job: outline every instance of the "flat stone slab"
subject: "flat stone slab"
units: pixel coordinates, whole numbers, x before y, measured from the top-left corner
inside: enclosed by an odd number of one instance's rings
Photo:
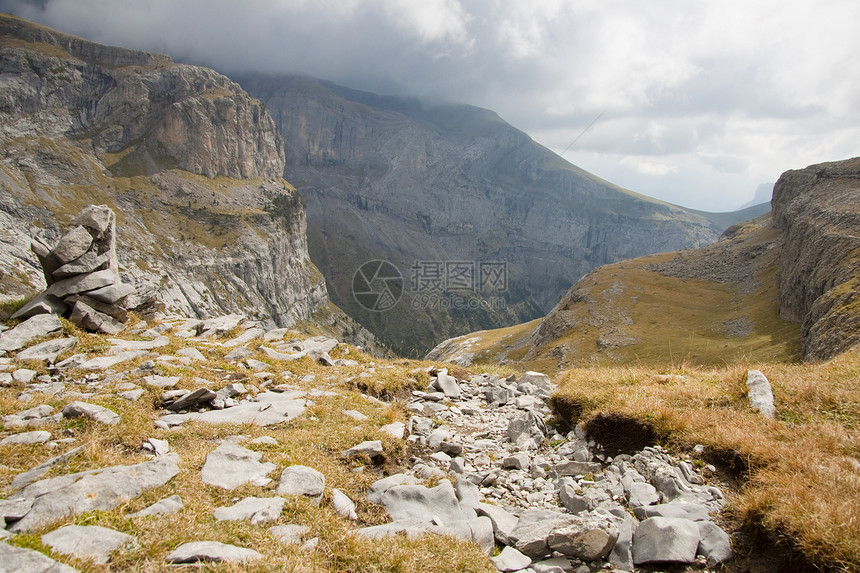
[[[204,483],[230,490],[234,489],[246,483],[251,483],[262,486],[270,481],[266,476],[277,468],[273,463],[262,463],[257,461],[262,457],[262,453],[252,451],[235,444],[224,443],[207,455],[205,464],[201,470],[201,478]]]
[[[91,419],[97,422],[109,425],[116,425],[120,423],[121,419],[119,415],[107,408],[94,404],[79,401],[75,401],[66,405],[62,411],[63,416],[67,418],[71,418],[83,416]]]
[[[0,351],[12,352],[21,349],[31,341],[35,339],[63,329],[62,324],[57,316],[52,314],[42,314],[31,317],[13,328],[3,333],[0,337]]]
[[[461,507],[450,481],[442,480],[438,485],[432,488],[428,488],[422,485],[396,485],[387,489],[380,497],[381,503],[386,509],[393,520],[417,520],[430,522],[439,517],[447,523],[453,521],[463,521],[474,519],[477,515],[474,510]]]
[[[248,497],[229,507],[217,507],[214,511],[214,516],[217,521],[238,521],[242,520],[249,521],[251,525],[256,525],[268,523],[276,521],[279,517],[283,509],[286,500],[281,497],[264,498],[252,497]]]
[[[41,536],[42,543],[50,547],[56,552],[72,556],[84,560],[90,560],[97,564],[104,564],[109,562],[112,552],[122,547],[133,546],[135,542],[132,536],[107,528],[99,526],[88,526],[68,525]]]
[[[142,378],[143,383],[150,387],[165,389],[166,388],[171,388],[179,382],[181,378],[178,376],[149,375]]]
[[[80,368],[86,370],[105,370],[123,362],[129,361],[147,355],[149,352],[145,350],[130,350],[116,353],[112,355],[97,357],[89,359],[80,364]]]
[[[169,414],[161,417],[160,421],[164,422],[170,426],[176,426],[192,420],[213,424],[243,424],[250,423],[260,426],[270,426],[288,421],[304,413],[306,405],[306,401],[302,399],[291,399],[288,395],[271,392],[266,392],[257,396],[258,402],[243,402],[235,406],[221,410],[215,410],[204,412],[192,412],[185,414]]]
[[[162,335],[155,338],[156,339],[145,341],[134,341],[112,338],[106,339],[115,347],[117,347],[123,350],[147,350],[147,351],[169,345],[170,341],[168,337]]]
[[[34,550],[16,547],[0,541],[0,566],[4,572],[27,573],[78,573],[78,570],[56,561],[41,553]]]
[[[31,501],[31,507],[23,517],[8,528],[12,533],[30,532],[58,519],[90,511],[112,509],[140,495],[145,491],[165,484],[179,472],[179,457],[175,454],[168,454],[149,461],[127,466],[116,466],[44,479],[31,484],[15,494],[9,499]]]
[[[253,550],[223,543],[211,541],[199,541],[182,544],[167,556],[166,560],[171,563],[222,562],[230,562],[244,564],[263,558],[261,554]]]
[[[11,435],[0,441],[0,445],[21,444],[38,444],[47,442],[51,437],[51,432],[40,430],[38,431],[25,432]]]
[[[27,360],[55,362],[60,353],[73,349],[77,344],[79,340],[75,337],[69,337],[65,338],[60,338],[51,340],[37,344],[23,350],[16,355],[17,360]]]

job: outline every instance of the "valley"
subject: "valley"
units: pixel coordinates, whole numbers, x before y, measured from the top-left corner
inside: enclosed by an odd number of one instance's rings
[[[860,485],[860,315],[856,293],[860,274],[860,158],[797,167],[778,178],[771,203],[732,213],[703,213],[645,197],[604,181],[561,159],[488,109],[378,95],[303,76],[226,75],[161,55],[98,44],[0,14],[0,554],[0,568],[18,571],[173,571],[182,565],[216,571],[494,571],[525,573],[621,571],[857,571],[860,567],[857,490]],[[103,304],[104,288],[120,289],[125,305]],[[113,222],[103,229],[89,220],[94,212]]]

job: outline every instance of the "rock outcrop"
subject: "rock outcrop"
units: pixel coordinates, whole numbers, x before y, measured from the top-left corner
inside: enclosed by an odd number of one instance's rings
[[[103,204],[115,212],[117,220],[118,269],[134,288],[151,291],[166,310],[202,318],[234,313],[249,314],[271,326],[286,327],[315,319],[334,334],[354,333],[363,344],[373,346],[373,338],[329,303],[324,278],[308,259],[304,208],[296,192],[283,180],[284,162],[282,143],[269,113],[234,82],[210,69],[174,63],[166,56],[103,46],[3,15],[0,19],[0,143],[4,153],[0,163],[0,288],[4,302],[32,296],[48,287],[29,244],[37,234],[48,244],[56,244],[79,211],[89,204]]]
[[[860,343],[860,313],[857,309],[860,298],[860,213],[860,157],[848,160],[815,165],[784,173],[775,185],[772,203],[774,226],[785,233],[785,242],[779,258],[778,282],[780,314],[786,319],[802,325],[802,353],[806,359],[823,360]]]

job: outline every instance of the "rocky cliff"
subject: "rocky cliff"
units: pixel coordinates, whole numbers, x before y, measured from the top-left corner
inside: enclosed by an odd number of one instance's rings
[[[267,105],[285,142],[286,177],[295,184],[307,202],[311,257],[326,277],[334,301],[405,354],[425,351],[440,338],[481,328],[513,324],[545,314],[572,283],[596,266],[650,253],[704,245],[714,241],[725,226],[690,211],[628,192],[582,171],[541,146],[490,111],[464,105],[435,104],[356,91],[310,78],[236,78],[247,90]],[[353,298],[351,280],[361,264],[374,258],[392,262],[404,276],[403,300],[385,313],[365,311]],[[504,262],[507,273],[506,290],[421,289],[427,263],[469,262],[478,270],[481,262]]]
[[[826,359],[860,342],[860,232],[860,157],[848,160],[814,165],[800,170],[788,171],[781,176],[774,188],[773,206],[774,226],[785,233],[785,245],[780,254],[778,271],[779,305],[781,315],[788,320],[802,325],[803,354],[806,359]]]
[[[73,216],[89,203],[106,204],[116,211],[121,275],[141,287],[153,289],[166,309],[194,317],[239,312],[282,327],[311,320],[317,312],[333,317],[322,276],[311,262],[307,252],[305,218],[300,198],[283,179],[284,161],[282,145],[273,121],[260,103],[227,78],[209,69],[177,64],[165,56],[102,46],[37,26],[7,15],[0,17],[0,197],[0,282],[4,299],[26,297],[43,287],[36,257],[29,250],[29,238],[38,235],[55,242]]]

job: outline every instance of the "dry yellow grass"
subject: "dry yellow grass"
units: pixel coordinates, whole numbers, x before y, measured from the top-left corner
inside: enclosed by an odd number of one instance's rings
[[[329,354],[359,361],[360,366],[329,368],[305,358],[295,361],[274,362],[257,349],[252,357],[269,363],[270,383],[249,376],[254,373],[223,360],[226,348],[169,336],[170,344],[156,351],[167,354],[188,346],[199,347],[208,361],[188,366],[157,363],[154,373],[181,376],[177,388],[196,389],[195,376],[213,381],[213,390],[230,383],[219,376],[244,372],[246,388],[289,383],[299,390],[328,390],[336,395],[316,395],[305,414],[290,422],[266,428],[249,424],[214,426],[195,422],[165,430],[154,427],[161,390],[151,389],[133,403],[116,396],[113,382],[98,388],[88,401],[108,407],[121,416],[121,424],[107,427],[87,419],[64,420],[44,426],[53,436],[74,439],[57,451],[42,445],[0,445],[0,493],[8,495],[13,476],[63,451],[82,444],[90,444],[84,453],[49,471],[49,476],[146,461],[140,445],[148,438],[165,439],[180,457],[180,473],[165,485],[144,494],[111,511],[98,511],[60,520],[37,531],[12,537],[9,543],[36,549],[86,572],[128,571],[165,572],[177,569],[164,561],[167,554],[185,541],[212,540],[256,549],[265,558],[251,565],[210,564],[202,570],[257,572],[291,571],[302,572],[333,571],[404,572],[495,571],[477,547],[451,538],[429,535],[413,540],[401,536],[381,541],[367,540],[353,533],[357,527],[387,522],[384,509],[365,500],[365,490],[384,472],[398,472],[407,454],[405,444],[380,433],[378,428],[394,421],[406,421],[406,408],[396,397],[429,381],[425,369],[430,363],[374,359],[342,344]],[[326,493],[319,507],[304,499],[289,498],[278,521],[264,527],[242,522],[217,522],[212,514],[216,507],[231,505],[245,496],[274,496],[280,470],[295,463],[314,467],[326,476]],[[228,436],[243,436],[242,446],[262,453],[262,461],[277,465],[272,484],[262,487],[247,485],[231,491],[203,484],[199,475],[207,454]],[[69,523],[104,526],[135,536],[139,547],[116,554],[109,565],[97,565],[54,553],[41,543],[40,535]],[[40,404],[50,404],[57,411],[75,398],[36,394],[26,403],[17,398],[24,386],[16,383],[0,390],[0,416]],[[305,539],[319,537],[319,545],[312,553],[279,543],[268,531],[269,526],[289,523],[303,524],[311,528]],[[366,459],[343,460],[340,453],[361,441],[382,439],[385,461],[379,466]],[[182,498],[186,508],[171,516],[130,518],[130,514],[174,493]],[[335,513],[329,503],[330,488],[338,488],[355,501],[359,523],[352,522]],[[83,351],[94,355],[107,347],[103,337],[85,334],[67,325],[68,333],[80,336]],[[372,394],[388,396],[391,400],[383,404],[363,396],[358,387]],[[356,410],[369,417],[359,422],[343,414],[343,410]],[[278,444],[249,444],[252,439],[263,436],[273,437]],[[66,380],[82,380],[85,372],[68,371]],[[123,382],[139,382],[142,372],[129,374]],[[135,367],[138,362],[128,362],[122,370]]]
[[[686,448],[698,443],[706,446],[705,459],[734,464],[740,475],[741,491],[731,498],[731,512],[740,522],[763,527],[774,539],[787,543],[811,562],[825,569],[852,571],[860,570],[860,350],[846,353],[826,363],[811,365],[790,364],[748,365],[763,371],[773,384],[778,420],[767,420],[749,407],[745,394],[746,365],[707,370],[688,366],[668,370],[649,367],[623,367],[568,370],[559,377],[560,387],[554,399],[559,410],[588,423],[610,413],[642,422],[652,429],[656,437],[670,446]]]

